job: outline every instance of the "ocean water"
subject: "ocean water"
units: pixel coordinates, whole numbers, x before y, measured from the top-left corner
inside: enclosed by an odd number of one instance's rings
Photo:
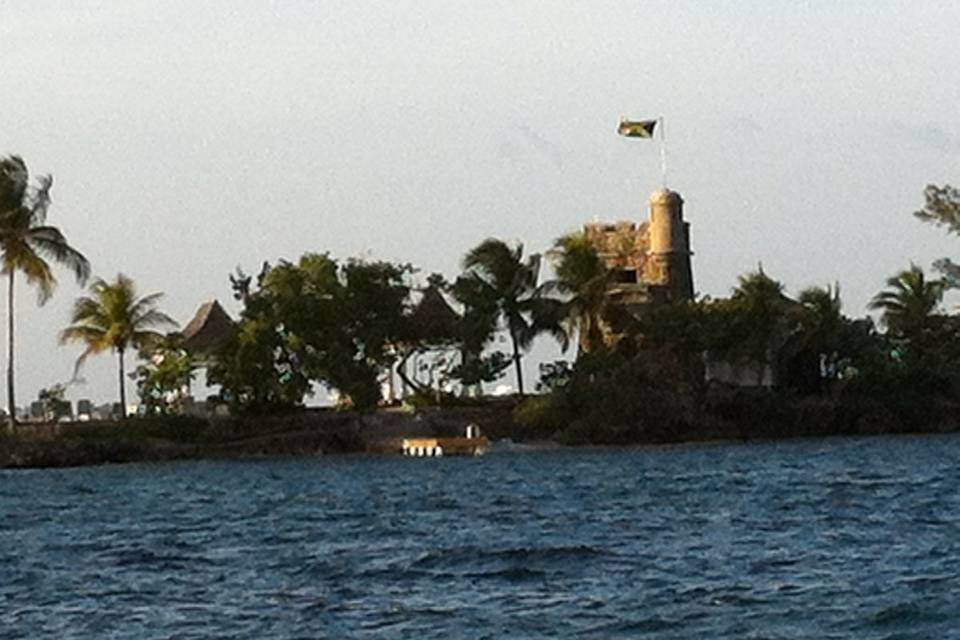
[[[927,436],[828,439],[756,444],[720,444],[662,448],[562,450],[493,453],[481,458],[414,459],[353,456],[244,462],[193,462],[0,472],[0,638],[813,638],[960,639],[960,436]]]

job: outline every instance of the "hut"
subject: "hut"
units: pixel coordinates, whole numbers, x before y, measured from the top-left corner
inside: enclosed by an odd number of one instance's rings
[[[194,316],[182,331],[182,346],[189,352],[202,358],[208,358],[228,341],[233,335],[236,330],[236,324],[216,299],[202,304]]]
[[[395,369],[403,384],[404,393],[411,391],[426,391],[434,385],[436,374],[451,366],[460,350],[456,346],[458,339],[460,316],[448,303],[438,286],[431,283],[422,291],[420,299],[411,312],[409,318],[413,329],[411,342],[400,347],[400,358]],[[418,372],[425,372],[427,380],[418,379]],[[413,372],[408,371],[408,362],[413,359]],[[438,394],[440,389],[434,389]]]
[[[427,343],[445,342],[455,340],[457,335],[457,327],[460,317],[458,313],[452,309],[438,288],[433,284],[423,290],[421,299],[411,313],[410,319],[414,328],[414,334],[419,341]]]

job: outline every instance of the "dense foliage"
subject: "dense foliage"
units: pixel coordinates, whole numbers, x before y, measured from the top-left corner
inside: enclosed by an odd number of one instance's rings
[[[119,354],[120,401],[124,402],[124,353],[135,347],[144,361],[135,371],[141,401],[152,415],[182,413],[196,368],[206,365],[208,382],[220,386],[222,398],[243,413],[285,412],[302,406],[317,384],[331,391],[341,406],[367,410],[377,405],[387,382],[393,399],[395,374],[412,403],[470,403],[513,365],[520,399],[524,397],[523,358],[537,336],[549,333],[564,348],[577,344],[576,360],[542,364],[538,395],[520,403],[516,415],[526,437],[555,437],[568,443],[666,441],[704,434],[726,419],[762,432],[764,421],[784,421],[784,407],[833,407],[828,428],[841,430],[884,411],[903,420],[923,419],[925,407],[955,406],[960,398],[960,320],[944,308],[944,294],[960,284],[960,267],[947,257],[933,263],[943,277],[931,278],[916,264],[890,277],[868,306],[875,317],[850,318],[843,312],[839,286],[807,288],[794,295],[761,268],[742,275],[726,298],[624,305],[611,293],[617,276],[583,233],[561,236],[547,253],[553,268],[553,279],[540,281],[540,254],[525,255],[523,245],[489,237],[465,253],[461,272],[451,283],[434,273],[423,289],[415,289],[411,265],[369,260],[337,260],[324,253],[306,253],[296,262],[265,263],[256,278],[239,271],[230,280],[243,307],[236,329],[215,353],[190,354],[174,335],[164,337],[156,330],[173,322],[155,307],[159,294],[137,298],[132,280],[120,274],[114,283],[98,280],[75,305],[71,324],[60,337],[86,346],[79,360],[108,349]],[[13,284],[18,271],[46,300],[56,283],[49,263],[62,263],[82,282],[89,274],[89,264],[56,227],[46,225],[52,179],[44,176],[32,184],[22,158],[0,158],[0,272],[8,277],[8,402],[13,409]],[[928,185],[916,217],[960,236],[960,191],[949,185]],[[62,415],[64,388],[43,389],[40,398],[52,416]]]
[[[145,362],[136,368],[135,373],[139,395],[147,414],[177,415],[183,412],[190,392],[190,387],[198,366],[193,356],[180,346],[179,342],[174,335],[142,353]]]
[[[383,262],[348,261],[342,264],[325,254],[305,254],[296,264],[284,261],[274,266],[265,265],[255,288],[243,273],[234,279],[235,292],[244,305],[239,328],[208,369],[208,382],[221,385],[223,396],[241,410],[257,412],[287,410],[301,405],[316,382],[338,393],[344,403],[361,409],[375,406],[381,394],[378,379],[382,368],[391,366],[396,357],[393,347],[411,334],[406,312],[409,290],[407,279],[411,267]]]

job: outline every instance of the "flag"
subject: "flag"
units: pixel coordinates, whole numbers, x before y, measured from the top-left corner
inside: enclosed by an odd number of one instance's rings
[[[618,134],[629,137],[652,138],[657,124],[657,120],[630,121],[621,119],[618,129]]]

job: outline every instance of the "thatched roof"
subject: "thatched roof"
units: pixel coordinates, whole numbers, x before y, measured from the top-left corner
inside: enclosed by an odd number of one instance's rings
[[[212,300],[201,305],[195,315],[182,332],[183,344],[184,348],[195,353],[210,353],[216,350],[229,340],[235,330],[235,323],[223,309],[217,300]]]
[[[419,302],[412,312],[410,317],[418,338],[426,340],[451,339],[455,338],[457,334],[457,325],[460,319],[459,314],[451,308],[438,288],[429,285],[423,292]]]

